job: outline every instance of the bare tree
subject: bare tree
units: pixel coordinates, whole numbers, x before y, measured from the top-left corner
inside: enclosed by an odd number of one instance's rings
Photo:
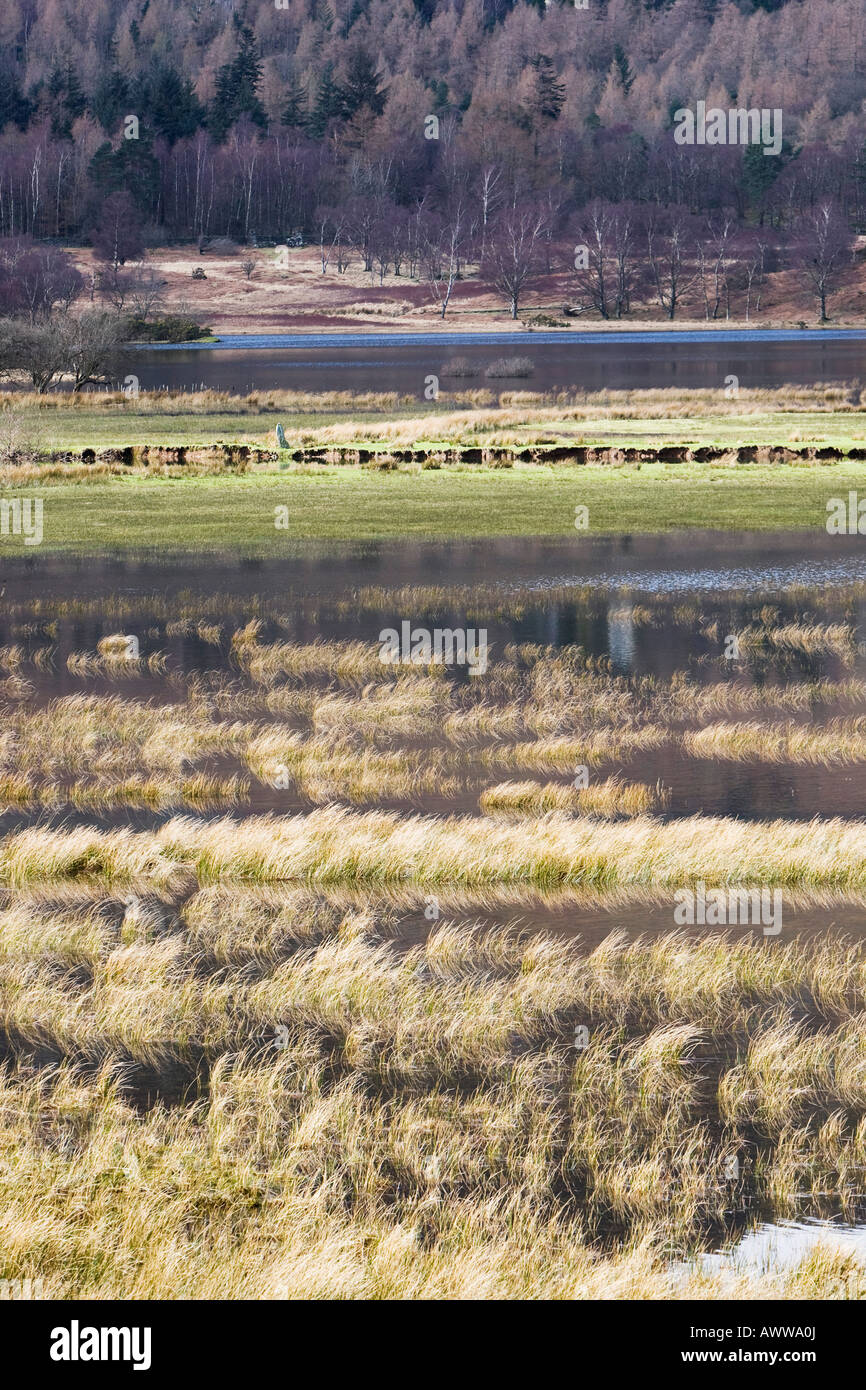
[[[690,273],[687,263],[688,214],[677,210],[664,215],[653,207],[647,214],[645,230],[648,268],[659,304],[672,322],[680,301],[694,283],[694,275]]]
[[[819,304],[821,324],[827,322],[827,304],[829,296],[840,288],[851,268],[853,243],[853,237],[837,206],[828,200],[804,215],[799,226],[800,247],[797,259],[803,275]]]
[[[517,319],[520,299],[528,283],[537,272],[540,248],[546,229],[545,215],[532,207],[517,207],[503,214],[490,230],[486,251],[485,269],[496,288],[508,303],[512,319]]]
[[[746,293],[745,313],[746,321],[750,319],[754,295],[754,307],[756,315],[760,313],[766,271],[771,250],[769,238],[764,229],[760,228],[751,239],[743,257],[744,273],[744,285]]]
[[[32,325],[49,317],[56,308],[67,310],[82,291],[84,284],[83,278],[66,252],[53,247],[34,244],[27,239],[11,239],[0,243],[0,313],[26,317]]]
[[[145,322],[160,307],[164,282],[156,269],[142,261],[133,270],[129,298],[132,311],[135,317]]]
[[[458,201],[447,216],[439,218],[429,217],[423,225],[421,263],[422,271],[443,319],[447,311],[459,272],[463,243],[465,214],[462,203]]]
[[[124,190],[110,195],[103,203],[91,235],[97,259],[116,271],[128,261],[141,258],[144,248],[140,215],[130,194]]]
[[[74,393],[78,393],[86,385],[106,382],[117,362],[124,338],[124,321],[121,316],[97,311],[83,314],[78,319],[67,315],[58,325],[63,357],[64,374],[71,378]]]
[[[734,226],[733,215],[726,213],[719,218],[711,216],[706,220],[707,235],[698,239],[696,249],[698,264],[698,276],[704,301],[706,320],[717,319],[723,299],[726,306],[726,317],[730,316],[729,309],[728,262],[730,257]]]
[[[63,375],[66,364],[66,346],[56,324],[45,322],[30,324],[17,323],[10,325],[7,321],[0,339],[0,358],[5,375],[22,374],[26,376],[39,394],[46,394],[53,382]]]
[[[620,318],[629,313],[636,275],[635,232],[635,213],[630,205],[610,205],[597,200],[581,216],[574,231],[577,243],[569,252],[580,299],[580,309],[593,308],[604,318]]]
[[[336,252],[338,273],[343,274],[348,265],[348,259],[344,250],[345,230],[346,222],[345,215],[342,211],[326,207],[317,209],[316,217],[322,274],[326,274],[332,255]]]
[[[611,252],[612,232],[612,216],[609,208],[597,200],[581,219],[576,230],[578,241],[573,253],[573,269],[582,308],[589,307],[596,310],[605,320],[610,317],[612,291],[610,282],[613,272]]]
[[[480,255],[483,262],[486,249],[486,242],[488,226],[498,204],[500,195],[499,191],[502,178],[502,170],[499,164],[488,162],[481,169],[479,175],[479,188],[478,192],[480,207],[481,230]]]

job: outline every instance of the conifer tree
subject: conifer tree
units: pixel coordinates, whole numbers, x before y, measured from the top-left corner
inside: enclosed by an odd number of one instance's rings
[[[234,58],[218,70],[216,81],[216,92],[210,115],[210,127],[216,139],[222,141],[233,124],[244,115],[261,129],[267,126],[267,117],[258,95],[262,73],[261,62],[252,30],[235,17],[234,21],[239,40],[238,50]]]
[[[324,69],[309,122],[310,133],[316,138],[320,138],[324,135],[331,120],[342,118],[345,113],[344,98],[342,90],[334,77],[333,64],[328,62]]]
[[[352,53],[349,60],[346,78],[342,87],[344,112],[347,117],[351,117],[363,106],[367,106],[377,116],[381,115],[385,106],[386,92],[381,88],[375,65],[369,54],[362,48],[357,48]]]
[[[301,129],[305,128],[308,122],[308,104],[306,87],[298,82],[293,75],[287,89],[285,102],[281,115],[281,123],[284,127]]]

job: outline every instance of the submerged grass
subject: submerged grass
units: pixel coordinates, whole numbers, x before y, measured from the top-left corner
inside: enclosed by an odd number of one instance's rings
[[[862,716],[849,720],[832,720],[820,727],[791,723],[770,724],[756,721],[749,722],[712,724],[684,736],[684,747],[692,756],[725,760],[833,766],[840,764],[866,761],[866,719]]]
[[[45,610],[14,611],[1,653],[0,802],[9,809],[0,855],[0,1278],[42,1278],[47,1297],[833,1298],[866,1296],[864,1267],[828,1247],[790,1271],[709,1271],[697,1257],[762,1219],[810,1211],[860,1220],[866,1150],[866,946],[822,925],[861,914],[866,900],[866,823],[850,818],[750,822],[702,815],[660,820],[669,798],[640,763],[670,753],[828,764],[860,757],[863,718],[864,684],[853,675],[771,683],[617,677],[583,651],[523,642],[498,648],[483,681],[456,681],[440,668],[385,668],[376,640],[298,642],[291,615],[250,600],[159,609],[131,693],[121,694],[131,599],[118,594],[106,616],[71,596],[67,625]],[[754,927],[673,933],[675,890],[698,883],[783,889],[787,934],[766,940]],[[846,661],[854,612],[761,611],[743,602],[727,629],[790,634],[755,653],[766,664],[797,656]],[[186,673],[167,643],[205,643],[215,668]],[[633,759],[631,768],[574,786],[576,764]],[[325,803],[304,814],[245,814],[283,797]],[[493,782],[491,770],[527,768],[569,779]],[[629,609],[631,621],[650,629],[658,618],[651,601]],[[700,605],[683,603],[682,623],[709,627]],[[427,814],[382,810],[406,798]],[[46,696],[82,681],[88,693]],[[429,814],[453,799],[461,814]]]
[[[38,879],[104,877],[111,880],[151,873],[158,882],[168,882],[180,865],[194,872],[201,882],[224,881],[452,885],[475,886],[521,884],[543,888],[563,886],[674,888],[704,879],[712,883],[858,891],[866,887],[866,830],[863,822],[837,819],[794,822],[780,820],[750,824],[727,818],[698,816],[665,822],[641,815],[624,824],[577,819],[556,813],[510,825],[472,817],[433,817],[327,807],[299,816],[249,816],[245,820],[174,818],[153,832],[34,828],[12,833],[0,841],[0,882],[15,885]]]
[[[21,908],[0,912],[0,1020],[15,1049],[0,1075],[0,1195],[5,1213],[4,1277],[41,1277],[48,1297],[287,1297],[584,1298],[859,1297],[864,1293],[864,1269],[825,1250],[788,1272],[726,1276],[670,1262],[759,1216],[769,1200],[794,1203],[804,1184],[836,1183],[842,1210],[856,1206],[863,1152],[862,1012],[866,974],[862,947],[825,937],[802,946],[671,935],[651,943],[612,937],[587,956],[567,942],[439,925],[421,946],[400,952],[377,935],[376,913],[342,915],[308,896],[211,889],[193,896],[180,915],[144,899],[39,908],[29,936]],[[36,1047],[58,1056],[55,1065],[34,1070],[27,1058]],[[783,1085],[773,1059],[782,1059],[795,1089]],[[741,1164],[736,1183],[724,1175],[732,1156]],[[81,993],[80,969],[92,972],[92,987]]]
[[[665,790],[659,786],[653,787],[638,783],[629,783],[615,777],[583,788],[553,783],[542,784],[534,781],[500,783],[484,790],[479,800],[483,811],[505,811],[536,815],[551,811],[562,811],[608,819],[641,815],[665,806],[669,798]]]

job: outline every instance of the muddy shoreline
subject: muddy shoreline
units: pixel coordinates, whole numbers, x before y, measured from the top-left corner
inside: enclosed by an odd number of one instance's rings
[[[45,455],[42,461],[54,464],[119,465],[132,468],[202,466],[220,465],[238,471],[280,463],[364,466],[387,469],[403,465],[433,468],[461,465],[501,468],[520,463],[546,465],[585,466],[698,463],[783,465],[788,464],[816,464],[866,460],[866,446],[854,446],[846,452],[833,447],[745,445],[734,447],[671,445],[652,447],[587,446],[551,443],[491,445],[429,445],[390,449],[341,445],[290,447],[284,450],[247,445],[228,445],[160,447],[139,446],[73,451],[54,451]]]

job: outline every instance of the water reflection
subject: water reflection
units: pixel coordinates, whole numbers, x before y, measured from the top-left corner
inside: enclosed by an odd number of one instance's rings
[[[866,1225],[850,1225],[816,1218],[797,1221],[787,1220],[762,1224],[747,1232],[734,1247],[697,1256],[694,1262],[703,1273],[710,1275],[736,1272],[757,1275],[781,1272],[795,1267],[819,1247],[866,1263]]]

